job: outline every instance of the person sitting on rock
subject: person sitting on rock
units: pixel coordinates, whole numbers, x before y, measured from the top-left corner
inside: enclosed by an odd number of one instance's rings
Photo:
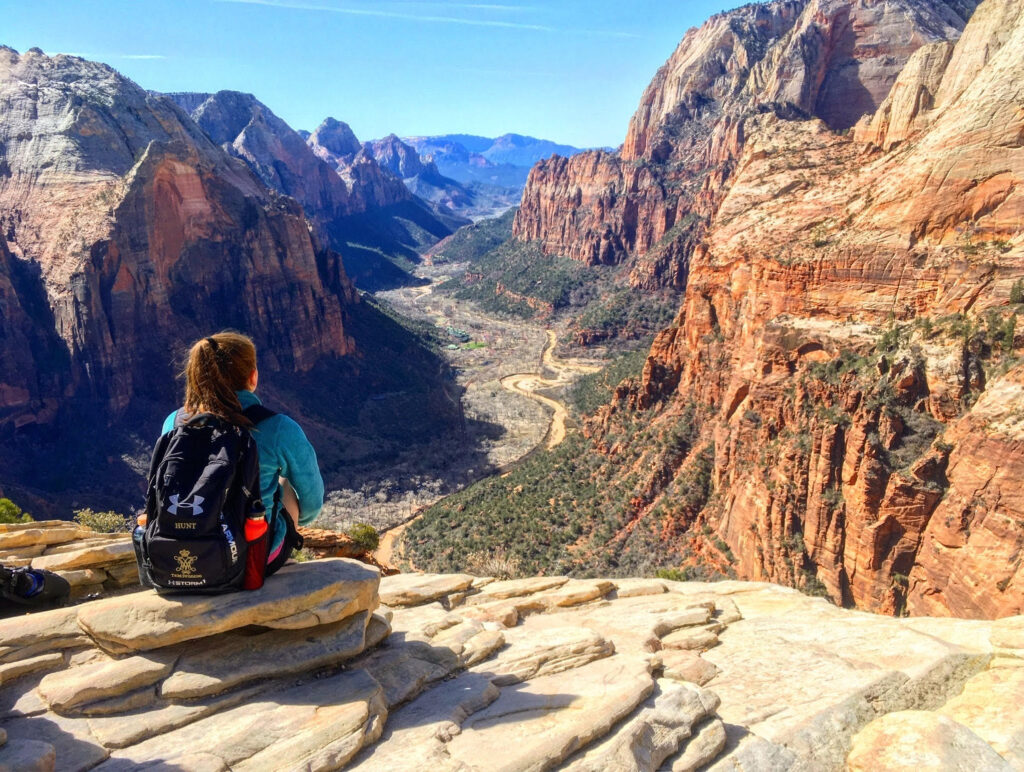
[[[323,505],[324,487],[315,452],[300,426],[290,417],[267,410],[255,393],[259,378],[255,345],[249,337],[235,332],[221,332],[199,340],[191,346],[183,375],[186,380],[184,406],[168,415],[162,427],[162,435],[172,430],[179,415],[183,418],[200,413],[210,413],[233,424],[250,428],[258,449],[260,474],[260,494],[267,513],[269,540],[266,576],[272,574],[288,560],[294,547],[301,542],[296,527],[309,523],[319,516]],[[139,525],[146,525],[146,515],[140,515]]]

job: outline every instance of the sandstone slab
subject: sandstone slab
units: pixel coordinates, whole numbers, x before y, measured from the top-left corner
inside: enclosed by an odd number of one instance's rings
[[[31,564],[33,568],[54,571],[67,571],[75,569],[95,567],[111,564],[131,562],[135,560],[134,549],[130,539],[122,541],[110,542],[106,541],[86,547],[65,552],[33,558]]]
[[[121,749],[175,730],[229,708],[257,699],[268,690],[280,685],[277,680],[255,687],[245,688],[212,697],[196,699],[181,703],[170,703],[150,704],[143,714],[146,721],[129,721],[125,715],[89,715],[88,726],[93,737],[107,749]],[[157,697],[153,689],[154,702]]]
[[[1024,667],[1010,668],[991,668],[976,675],[967,682],[962,692],[942,706],[938,712],[970,729],[1017,769],[1024,769]]]
[[[603,772],[607,770],[655,770],[687,740],[695,733],[697,727],[714,714],[719,702],[714,694],[695,686],[660,682],[658,693],[609,738],[597,744],[582,756],[565,767],[566,772]],[[713,758],[712,748],[708,748],[702,755]]]
[[[390,715],[380,742],[360,753],[355,759],[351,769],[366,772],[385,770],[392,772],[421,772],[425,770],[453,770],[459,767],[448,754],[444,744],[459,733],[466,718],[495,701],[501,693],[486,674],[467,672],[424,691],[416,700],[403,706]]]
[[[533,577],[493,582],[484,586],[476,599],[495,600],[528,595],[562,586],[569,582],[569,577],[563,576],[555,576],[553,577]]]
[[[77,706],[133,691],[141,687],[155,684],[173,670],[174,659],[166,657],[153,657],[140,655],[86,665],[47,675],[40,682],[39,691],[49,706],[54,710],[62,713]]]
[[[932,769],[953,772],[1009,772],[1014,768],[983,740],[961,724],[943,715],[924,711],[904,711],[892,713],[876,719],[855,736],[846,763],[849,772],[885,772],[912,769],[928,770]]]
[[[691,651],[683,650],[666,650],[656,653],[654,662],[663,669],[664,677],[670,679],[690,682],[702,686],[708,683],[720,672],[719,668],[696,653]]]
[[[317,606],[329,601],[340,604],[349,615],[373,609],[377,601],[378,572],[357,562],[345,559],[328,559],[286,566],[257,591],[211,596],[162,596],[150,591],[106,599],[81,607],[77,616],[81,628],[101,646],[113,652],[154,649],[251,625],[257,625],[295,615],[312,605]]]
[[[616,587],[615,592],[617,598],[622,598],[664,594],[667,590],[664,581],[657,579],[616,579],[615,582]]]
[[[678,754],[670,759],[662,768],[668,772],[693,772],[704,767],[718,756],[725,747],[727,739],[725,726],[719,718],[715,717],[704,722],[697,727],[691,737],[686,741]]]
[[[506,631],[505,636],[512,644],[493,659],[476,666],[477,671],[490,673],[495,684],[503,686],[580,667],[595,660],[610,656],[614,653],[614,645],[595,631],[578,627],[574,628],[552,628],[513,637],[515,631]]]
[[[885,713],[913,708],[936,709],[959,691],[967,680],[984,668],[990,655],[970,651],[929,634],[920,633],[896,619],[846,611],[805,597],[803,603],[788,594],[769,590],[733,596],[746,616],[719,634],[720,645],[701,655],[722,671],[706,685],[721,697],[720,718],[773,745],[781,745],[812,768],[841,765],[854,732]]]
[[[51,744],[36,740],[24,739],[18,739],[4,744],[0,749],[0,772],[53,772],[56,767],[56,751]]]
[[[62,525],[43,528],[31,527],[15,530],[0,532],[0,550],[4,551],[33,546],[61,544],[89,538],[96,535],[93,531],[64,523]]]
[[[360,653],[364,648],[369,612],[364,610],[343,621],[304,631],[273,631],[255,635],[226,634],[219,639],[212,640],[199,651],[189,652],[187,648],[180,656],[172,674],[160,684],[160,695],[166,699],[180,700],[213,695],[259,679],[299,674],[338,664]]]
[[[699,629],[697,630],[677,630],[667,635],[661,639],[662,645],[666,648],[699,651],[706,651],[719,643],[718,634],[707,630]]]
[[[55,669],[64,666],[64,654],[57,652],[44,654],[0,665],[0,687],[22,676],[41,671]]]
[[[272,692],[247,704],[218,713],[115,753],[102,770],[126,770],[157,762],[172,764],[179,759],[197,751],[220,760],[226,766],[235,770],[338,769],[365,744],[378,738],[387,715],[381,687],[363,671],[353,671],[304,684],[281,692]]]
[[[27,649],[38,644],[45,644],[51,650],[65,647],[80,642],[82,635],[82,631],[78,624],[78,608],[59,608],[32,614],[0,620],[0,660],[9,661],[35,655],[25,653]]]
[[[4,724],[8,734],[8,746],[17,741],[36,741],[48,744],[54,748],[57,770],[90,770],[109,756],[108,750],[103,747],[92,734],[85,719],[67,718],[48,713],[43,715],[11,719]]]
[[[452,759],[472,769],[485,767],[497,772],[549,769],[596,738],[603,736],[620,720],[631,713],[653,690],[654,684],[645,662],[635,658],[609,657],[564,673],[540,677],[525,684],[504,688],[498,700],[465,720],[461,732],[447,743],[447,750]]]
[[[998,649],[1019,652],[1019,657],[1024,658],[1024,616],[1016,616],[998,620],[992,623],[990,638],[991,645]]]
[[[385,577],[381,580],[380,593],[380,602],[387,606],[413,606],[429,602],[458,592],[465,591],[473,585],[474,577],[464,574],[453,574],[449,575],[408,573]]]

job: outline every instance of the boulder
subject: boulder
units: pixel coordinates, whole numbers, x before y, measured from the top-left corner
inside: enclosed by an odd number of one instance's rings
[[[883,772],[912,769],[932,769],[953,772],[1009,772],[1014,768],[991,747],[969,729],[946,716],[924,711],[903,711],[889,714],[875,720],[854,737],[852,747],[846,761],[846,767],[849,772]]]
[[[377,588],[380,578],[376,571],[358,562],[340,558],[286,566],[258,591],[232,593],[214,596],[169,596],[150,591],[106,599],[82,607],[78,614],[78,621],[82,629],[101,646],[112,652],[142,651],[159,648],[251,625],[257,625],[296,615],[309,607],[329,603],[338,615],[348,616],[364,611],[372,611],[377,602]]]
[[[446,575],[409,573],[385,577],[381,580],[380,593],[381,603],[388,606],[415,606],[445,597],[450,594],[463,591],[472,586],[473,577],[463,574]]]

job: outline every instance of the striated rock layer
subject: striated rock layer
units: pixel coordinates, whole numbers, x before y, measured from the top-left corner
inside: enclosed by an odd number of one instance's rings
[[[646,90],[619,153],[592,151],[566,159],[557,157],[537,164],[531,172],[513,230],[518,239],[539,241],[546,253],[563,255],[592,264],[631,263],[631,284],[642,287],[685,287],[689,261],[728,186],[750,131],[749,120],[766,112],[793,119],[817,117],[834,130],[847,129],[883,101],[906,62],[922,45],[956,38],[976,4],[973,0],[902,0],[888,4],[845,0],[786,0],[747,6],[714,16],[700,28],[690,30]]]
[[[75,396],[87,397],[115,414],[140,394],[166,395],[173,383],[167,363],[177,344],[213,329],[234,327],[248,331],[267,354],[262,363],[268,370],[307,371],[320,359],[353,353],[354,343],[345,330],[345,308],[357,300],[338,258],[311,238],[300,206],[269,191],[247,168],[215,145],[170,99],[147,93],[106,66],[69,56],[48,57],[35,49],[21,55],[6,47],[0,51],[0,90],[4,119],[0,124],[0,221],[7,245],[0,255],[6,292],[14,291],[10,321],[25,342],[15,347],[13,355],[32,365],[1,376],[0,403],[4,424],[53,421],[55,405]]]
[[[566,560],[586,571],[588,553],[666,555],[661,564],[687,570],[699,566],[804,587],[845,605],[893,614],[943,614],[995,618],[1024,612],[1024,507],[1014,485],[1022,464],[1020,313],[1024,312],[1024,115],[1020,108],[1024,75],[1024,7],[1019,0],[987,0],[982,4],[909,1],[882,3],[836,1],[757,4],[719,15],[687,35],[645,93],[621,151],[545,161],[535,166],[515,223],[515,236],[587,263],[625,263],[635,286],[685,288],[684,302],[673,324],[656,337],[640,378],[625,382],[585,426],[590,450],[622,464],[609,483],[626,503],[610,523],[590,523],[565,550]]]
[[[697,557],[747,576],[815,588],[848,605],[885,612],[995,617],[1024,612],[1024,505],[1017,490],[1024,458],[1020,412],[1024,376],[1018,320],[1024,293],[1024,196],[1024,115],[1019,108],[1024,65],[1024,9],[1018,0],[985,0],[955,43],[935,42],[913,55],[879,110],[846,135],[829,130],[830,113],[802,122],[770,112],[744,119],[742,144],[729,164],[729,184],[719,188],[702,240],[692,248],[684,303],[674,324],[656,338],[639,382],[625,384],[587,428],[598,447],[616,454],[612,436],[639,418],[665,437],[685,422],[691,441],[684,455],[646,446],[634,470],[640,481],[618,544],[640,530],[686,542]],[[682,511],[670,494],[674,482],[685,484],[690,447],[714,458],[707,504],[698,514]],[[636,118],[624,153],[652,153],[643,117]]]
[[[911,759],[928,759],[934,768],[1017,769],[1024,759],[1019,735],[1024,689],[1024,616],[995,623],[931,618],[897,620],[842,610],[779,586],[746,582],[694,583],[648,579],[578,580],[554,576],[502,581],[465,575],[401,575],[382,579],[363,565],[338,559],[286,567],[259,591],[204,598],[165,599],[149,591],[0,622],[0,764],[10,768],[126,770],[152,766],[186,769],[527,770],[671,770],[908,769]]]

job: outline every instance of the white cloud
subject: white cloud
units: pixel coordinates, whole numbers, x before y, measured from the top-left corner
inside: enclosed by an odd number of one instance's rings
[[[555,28],[543,25],[494,20],[470,19],[457,17],[426,15],[390,11],[348,8],[319,5],[289,0],[214,0],[218,2],[223,2],[273,7],[297,10],[319,11],[347,15],[370,17],[394,18],[433,23],[442,23],[520,29],[549,32],[557,32]]]
[[[434,15],[376,9],[365,9],[317,4],[300,0],[214,0],[214,2],[255,5],[295,10],[316,11],[355,16],[389,18],[393,18],[431,23],[440,23],[517,29],[547,32],[558,32],[588,36],[598,36],[618,38],[637,38],[641,36],[632,33],[609,30],[591,30],[578,28],[561,30],[549,25],[487,19],[474,19],[462,17]],[[508,11],[531,11],[536,9],[528,7],[494,4],[472,3],[428,3],[427,5],[440,8]],[[393,5],[413,5],[399,2]],[[424,4],[418,4],[414,7],[424,7]]]

